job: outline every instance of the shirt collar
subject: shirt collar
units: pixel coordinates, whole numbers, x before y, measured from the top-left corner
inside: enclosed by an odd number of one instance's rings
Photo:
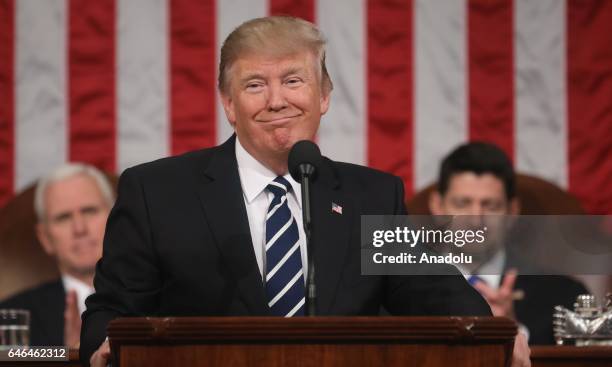
[[[249,204],[266,189],[267,185],[277,177],[275,173],[266,167],[247,152],[241,144],[237,137],[235,147],[235,151],[242,188],[245,198]],[[294,180],[288,172],[283,177],[290,183],[292,188],[291,193],[301,209],[301,185]]]
[[[65,290],[74,290],[78,292],[89,293],[93,292],[93,288],[87,284],[80,280],[68,274],[62,274],[62,280]]]
[[[73,290],[77,293],[77,306],[80,314],[85,311],[85,299],[95,291],[92,287],[80,280],[68,274],[62,274],[62,281],[64,288],[66,292]]]
[[[497,288],[500,282],[501,278],[503,274],[505,261],[506,257],[506,251],[503,249],[501,249],[492,256],[490,260],[485,263],[478,269],[477,274],[471,274],[461,267],[457,265],[457,267],[467,280],[471,275],[477,275],[481,278],[490,286]]]

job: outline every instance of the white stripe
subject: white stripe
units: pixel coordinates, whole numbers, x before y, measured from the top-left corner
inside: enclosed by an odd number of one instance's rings
[[[564,0],[516,0],[515,5],[514,46],[515,50],[516,140],[516,159],[517,171],[537,175],[556,183],[563,188],[568,188],[567,156],[566,77],[566,44],[565,40],[566,24],[566,4]]]
[[[337,0],[331,1],[321,0],[316,3],[316,20],[328,40],[327,57],[327,65],[334,87],[329,110],[322,120],[319,131],[318,140],[322,153],[336,160],[360,164],[367,164],[366,88],[366,16],[364,0]]]
[[[298,304],[284,317],[292,317],[300,308],[301,307],[305,304],[305,298],[302,298]]]
[[[67,29],[67,2],[63,0],[21,0],[15,2],[16,12],[16,66],[15,86],[16,101],[15,152],[16,156],[15,169],[15,183],[16,191],[21,190],[56,166],[66,161],[68,155],[67,140]]]
[[[286,192],[288,191],[288,188],[286,186],[275,181],[271,181],[273,182],[269,182],[271,183],[269,184],[280,188]]]
[[[266,220],[268,220],[283,204],[286,200],[287,199],[286,195],[282,197],[280,203],[273,207],[268,213],[266,217]]]
[[[279,230],[266,244],[265,250],[267,251],[273,246],[276,241],[289,227],[293,222],[293,217],[291,217],[284,226],[279,229]]]
[[[268,303],[269,307],[271,307],[286,293],[301,276],[302,274],[302,269],[300,269],[296,274],[284,288]]]
[[[168,8],[166,0],[119,0],[117,5],[118,13],[118,41],[117,58],[118,76],[117,80],[118,106],[118,131],[117,142],[119,171],[136,164],[167,156],[169,152],[168,97],[168,23]]]
[[[294,252],[298,249],[299,245],[299,239],[277,264],[266,276],[266,281],[269,281],[274,275],[283,265]]]
[[[267,16],[268,0],[221,0],[216,1],[217,15],[217,32],[216,36],[217,42],[217,46],[215,50],[217,61],[219,58],[219,51],[223,42],[230,32],[242,23],[247,20],[258,17]],[[223,107],[217,93],[217,143],[223,143],[234,131],[228,121],[224,112]]]
[[[436,180],[440,160],[457,145],[465,141],[467,137],[467,88],[466,39],[467,25],[466,4],[465,0],[416,0],[415,5],[414,27],[415,35],[415,127],[414,151],[415,157],[415,188],[420,189]]]

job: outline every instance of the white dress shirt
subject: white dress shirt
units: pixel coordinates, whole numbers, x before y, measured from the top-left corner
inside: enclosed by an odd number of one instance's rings
[[[277,175],[258,161],[248,153],[240,143],[239,139],[236,139],[235,150],[242,190],[247,213],[251,236],[256,259],[263,281],[266,275],[265,230],[267,212],[274,195],[266,189],[267,185],[275,179]],[[287,196],[288,206],[297,224],[299,235],[299,241],[304,279],[306,279],[307,271],[307,251],[301,211],[301,186],[287,173],[284,177],[291,185],[292,189]]]
[[[85,299],[94,292],[94,288],[91,287],[80,280],[72,276],[67,274],[63,274],[62,279],[63,285],[66,292],[73,290],[76,292],[77,298],[77,304],[80,315],[85,311]]]
[[[476,276],[477,274],[486,284],[496,290],[500,285],[501,278],[503,274],[506,258],[506,254],[505,250],[501,249],[494,254],[489,260],[478,268]],[[458,268],[467,280],[472,275],[466,270],[459,266]]]

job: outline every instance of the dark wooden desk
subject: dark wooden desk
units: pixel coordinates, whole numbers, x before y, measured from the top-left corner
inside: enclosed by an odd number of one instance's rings
[[[535,346],[531,348],[531,359],[533,367],[595,367],[612,366],[612,347],[583,347],[561,346]]]
[[[418,367],[422,366],[437,367],[509,367],[516,329],[516,325],[510,319],[486,317],[315,317],[311,318],[245,317],[185,317],[181,318],[127,318],[114,320],[109,324],[108,333],[111,348],[117,367],[147,366],[151,367],[194,366],[226,367],[230,366],[271,367],[301,366],[306,367],[376,367],[385,366]]]
[[[612,366],[612,347],[578,347],[564,346],[560,347],[554,346],[533,346],[531,357],[533,367],[595,367]],[[16,366],[21,367],[80,367],[78,350],[70,350],[69,362],[0,362],[0,367]]]

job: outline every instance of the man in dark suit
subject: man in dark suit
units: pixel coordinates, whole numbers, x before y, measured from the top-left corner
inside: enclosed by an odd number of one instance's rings
[[[37,215],[36,234],[45,252],[56,259],[61,278],[56,280],[22,292],[0,303],[0,308],[14,308],[30,310],[30,343],[35,346],[64,345],[75,347],[79,346],[81,320],[80,315],[85,309],[84,303],[86,297],[93,293],[93,277],[97,260],[101,257],[103,236],[107,217],[114,200],[114,195],[111,185],[103,174],[94,167],[82,164],[73,163],[60,166],[40,180],[36,188],[34,208]]]
[[[577,296],[588,292],[580,282],[565,276],[545,275],[519,275],[515,268],[525,268],[527,262],[516,254],[508,243],[508,233],[499,233],[500,240],[488,246],[493,251],[487,251],[471,269],[462,269],[465,275],[471,277],[470,281],[488,301],[495,316],[504,316],[517,320],[521,331],[529,336],[529,344],[553,344],[552,312],[555,305],[571,307]],[[515,175],[512,164],[504,152],[492,144],[472,142],[460,146],[451,152],[442,162],[436,191],[432,193],[430,200],[430,209],[433,214],[440,215],[503,216],[520,214],[520,204],[515,192]]]
[[[64,330],[70,330],[70,327],[65,327],[65,321],[67,321],[72,324],[74,319],[69,315],[65,320],[64,316],[67,302],[72,302],[74,295],[69,298],[60,278],[56,280],[26,290],[15,295],[0,303],[0,309],[24,309],[30,311],[30,344],[34,346],[56,346],[65,345],[63,341],[71,338],[65,338]],[[72,346],[78,346],[78,341]]]
[[[109,353],[104,331],[109,321],[119,316],[212,315],[259,315],[296,316],[304,314],[304,282],[308,262],[301,220],[301,187],[287,172],[288,152],[297,141],[314,139],[321,117],[328,109],[332,84],[325,66],[324,42],[316,26],[303,20],[285,17],[268,17],[246,22],[231,33],[222,47],[220,58],[219,88],[226,115],[236,134],[220,146],[146,164],[126,170],[120,178],[118,200],[109,217],[103,255],[96,269],[96,293],[88,299],[81,340],[81,355],[84,363],[103,366]],[[360,214],[405,214],[403,184],[397,177],[362,167],[323,159],[318,168],[319,176],[313,188],[312,200],[318,313],[322,315],[376,315],[383,304],[393,314],[432,315],[487,315],[491,312],[483,299],[459,276],[400,277],[360,276]]]

